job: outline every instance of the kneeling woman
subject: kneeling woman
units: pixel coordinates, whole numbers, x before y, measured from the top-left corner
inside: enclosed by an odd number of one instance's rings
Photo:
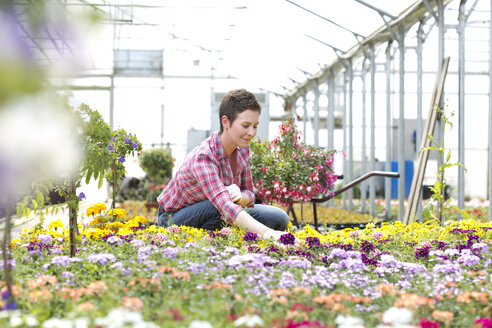
[[[186,156],[182,165],[157,199],[159,204],[158,221],[159,226],[182,225],[211,230],[219,229],[227,223],[236,225],[247,231],[256,233],[265,238],[272,237],[277,240],[288,225],[289,217],[282,209],[268,205],[254,204],[254,197],[252,177],[249,162],[249,144],[256,134],[261,111],[261,107],[253,94],[243,89],[229,91],[224,97],[219,108],[220,130],[215,132]]]

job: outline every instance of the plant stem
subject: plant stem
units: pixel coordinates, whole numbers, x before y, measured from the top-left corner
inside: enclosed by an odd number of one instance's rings
[[[14,298],[11,285],[12,285],[11,270],[10,264],[11,260],[10,244],[11,232],[11,207],[10,202],[7,202],[6,215],[6,220],[3,241],[2,243],[3,261],[5,280],[9,294],[9,298],[8,302],[10,303],[14,302]]]
[[[69,223],[70,245],[70,256],[73,257],[76,255],[76,234],[78,234],[77,214],[78,212],[78,202],[76,198],[77,197],[76,192],[76,186],[74,177],[72,176],[70,179],[70,184],[68,196],[69,198],[68,207],[69,205]]]

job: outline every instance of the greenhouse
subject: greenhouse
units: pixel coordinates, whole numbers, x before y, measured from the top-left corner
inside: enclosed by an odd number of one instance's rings
[[[489,215],[492,185],[492,0],[347,0],[343,1],[261,0],[7,0],[0,3],[0,327],[154,327],[199,328],[240,327],[310,328],[383,327],[475,327],[492,328],[492,222]]]

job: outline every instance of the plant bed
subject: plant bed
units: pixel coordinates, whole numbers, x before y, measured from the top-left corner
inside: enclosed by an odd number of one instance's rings
[[[24,232],[19,239],[12,241],[13,270],[15,303],[9,303],[7,288],[0,283],[1,295],[0,328],[14,325],[37,327],[168,327],[172,328],[267,327],[442,327],[489,327],[492,301],[492,253],[492,223],[473,219],[447,222],[443,227],[430,223],[382,223],[381,228],[368,223],[365,229],[350,229],[319,232],[307,225],[302,229],[290,228],[278,244],[232,227],[213,232],[186,227],[156,227],[141,216],[129,217],[128,212],[117,210],[118,220],[111,220],[113,214],[88,212],[91,222],[85,226],[79,225],[78,247],[75,257],[69,258],[68,230],[52,223],[47,227]],[[292,245],[292,234],[304,242],[298,247]],[[5,280],[1,271],[0,280]]]

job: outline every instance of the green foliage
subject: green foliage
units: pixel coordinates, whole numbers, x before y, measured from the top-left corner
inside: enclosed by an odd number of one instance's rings
[[[444,214],[449,205],[451,199],[445,200],[446,181],[444,173],[449,168],[455,166],[462,167],[466,172],[466,169],[462,163],[458,162],[453,163],[450,161],[451,155],[451,150],[445,151],[444,145],[446,125],[452,128],[453,124],[445,114],[444,110],[438,107],[432,108],[439,113],[441,122],[443,123],[443,128],[441,132],[441,145],[436,143],[432,135],[427,136],[431,142],[431,146],[422,148],[419,153],[426,151],[434,151],[438,153],[438,169],[436,173],[436,182],[430,188],[433,193],[431,196],[430,201],[423,207],[423,216],[428,220],[436,220],[442,225],[444,222]],[[432,201],[437,201],[437,216],[435,213]],[[454,116],[454,112],[450,112],[450,117]]]
[[[106,171],[106,177],[112,188],[112,208],[115,207],[116,198],[118,194],[119,187],[125,175],[126,171],[124,164],[126,157],[142,150],[142,144],[137,139],[136,135],[129,134],[123,129],[119,129],[111,133],[111,139],[106,149],[109,151],[110,161],[108,164],[110,165],[110,170]]]
[[[163,183],[172,176],[172,172],[174,165],[174,160],[172,156],[171,150],[167,149],[152,149],[144,150],[139,156],[139,164],[146,174],[147,177],[151,184],[161,184]]]

